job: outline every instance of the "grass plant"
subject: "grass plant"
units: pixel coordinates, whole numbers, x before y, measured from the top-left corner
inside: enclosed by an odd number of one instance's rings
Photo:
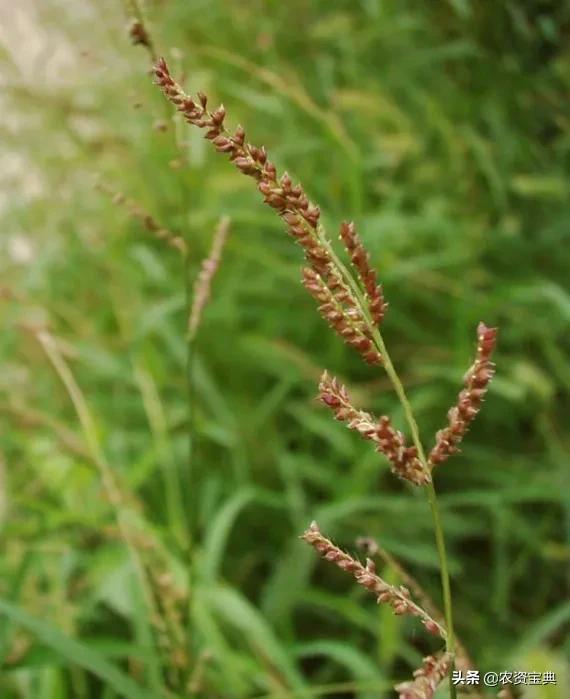
[[[103,699],[153,697],[369,699],[407,692],[431,692],[453,662],[485,671],[556,671],[559,684],[523,688],[528,699],[557,699],[566,695],[570,612],[568,602],[569,524],[567,331],[570,307],[567,290],[568,150],[569,145],[567,11],[561,3],[431,3],[314,1],[228,3],[219,1],[71,2],[25,0],[0,9],[0,107],[3,116],[0,179],[0,418],[0,696],[4,699]],[[204,92],[231,107],[232,123],[247,123],[250,140],[265,144],[289,198],[301,179],[307,203],[279,220],[282,192],[261,191],[277,208],[260,206],[256,188],[213,150],[151,84],[150,66],[162,54],[186,93]],[[476,421],[482,366],[465,377],[479,319],[501,328],[491,393]],[[222,215],[232,223],[197,331],[188,344],[193,292]],[[447,621],[429,493],[434,479],[453,602],[453,625]],[[282,231],[300,226],[295,236],[309,256],[299,285],[299,252]],[[311,544],[337,565],[325,565],[298,536],[306,529]],[[307,289],[327,319],[347,342],[328,334]],[[325,243],[312,224],[343,235]],[[443,649],[447,638],[454,627],[454,659]],[[325,273],[323,249],[340,273]],[[483,364],[488,340],[475,337]],[[442,680],[436,696],[450,693]]]

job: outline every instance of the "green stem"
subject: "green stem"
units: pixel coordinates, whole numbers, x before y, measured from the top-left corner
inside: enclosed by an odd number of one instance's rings
[[[455,640],[453,622],[453,615],[450,578],[448,568],[446,549],[444,536],[435,488],[432,482],[427,485],[428,493],[428,498],[433,519],[436,542],[439,557],[441,582],[443,595],[444,611],[447,629],[446,646],[446,650],[450,653],[455,654]],[[450,699],[457,699],[456,686],[453,682],[453,672],[455,665],[453,660],[449,676],[449,689]]]
[[[188,550],[190,561],[190,568],[193,557],[193,553],[198,537],[197,495],[199,491],[198,482],[199,474],[196,466],[197,462],[197,442],[195,418],[195,372],[197,347],[196,338],[187,339],[186,344],[185,371],[185,385],[187,416],[187,435],[186,458],[184,485],[187,496],[187,517],[190,543]],[[192,293],[190,257],[187,253],[184,257],[185,327],[187,329],[192,303]]]
[[[455,653],[455,637],[454,633],[451,588],[444,534],[435,487],[432,480],[427,486],[427,494],[433,521],[436,546],[438,554],[445,619],[447,632],[446,643],[446,650],[451,653]],[[418,456],[425,469],[429,468],[421,440],[417,423],[411,406],[402,383],[395,369],[380,332],[376,328],[373,336],[384,361],[384,367],[389,378],[399,399],[412,435],[412,440],[418,452]],[[452,681],[452,672],[450,672],[449,686],[451,699],[456,699],[456,688]]]
[[[191,622],[191,612],[194,596],[194,580],[196,564],[196,545],[198,538],[197,515],[197,497],[199,492],[198,483],[193,468],[196,449],[195,417],[194,412],[194,376],[195,342],[186,341],[185,370],[185,385],[187,413],[187,443],[186,447],[187,459],[184,471],[184,483],[188,503],[186,512],[189,536],[189,544],[187,554],[187,563],[186,578],[188,589],[188,599],[186,609],[186,642],[190,660],[189,667],[194,665],[192,641],[193,626]],[[190,271],[190,257],[187,251],[183,258],[184,289],[185,295],[184,332],[185,334],[191,309],[192,297]],[[185,684],[189,683],[190,673],[189,668],[185,680]]]
[[[455,642],[453,626],[453,618],[450,579],[448,568],[445,543],[440,513],[438,505],[436,492],[432,481],[427,487],[428,493],[428,499],[434,523],[436,543],[441,567],[441,581],[443,594],[444,610],[448,634],[447,643],[447,650],[452,653],[455,651]]]
[[[413,442],[418,451],[418,456],[425,469],[428,470],[427,461],[423,447],[420,438],[418,426],[404,388],[392,362],[382,337],[379,331],[375,328],[374,333],[374,339],[377,345],[378,350],[383,358],[383,365],[403,408],[406,420],[410,428]]]

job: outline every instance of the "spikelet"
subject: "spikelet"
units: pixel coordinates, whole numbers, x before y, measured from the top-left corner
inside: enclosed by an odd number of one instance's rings
[[[416,578],[393,556],[372,537],[359,537],[356,541],[356,546],[368,556],[378,556],[392,569],[397,573],[400,580],[411,592],[421,607],[437,622],[444,625],[444,613],[437,607],[432,599],[425,591]],[[464,672],[477,669],[476,665],[469,655],[465,647],[459,638],[455,637],[455,667]]]
[[[418,456],[416,448],[406,446],[405,438],[401,432],[393,428],[389,417],[383,416],[377,419],[368,413],[357,409],[353,405],[346,389],[336,378],[332,377],[325,371],[322,376],[319,386],[319,397],[322,402],[333,411],[336,419],[345,423],[349,429],[355,430],[365,438],[373,442],[376,446],[376,450],[385,455],[390,462],[392,472],[399,477],[410,482],[415,485],[425,485],[431,481],[431,476],[422,464]]]
[[[356,230],[354,222],[342,222],[340,230],[340,237],[344,244],[350,257],[352,264],[356,270],[366,293],[368,307],[373,323],[378,327],[382,322],[388,305],[385,301],[382,286],[377,284],[377,276],[375,270],[371,267],[368,254]]]
[[[200,272],[194,285],[193,294],[193,301],[188,323],[188,340],[191,341],[195,338],[204,309],[210,298],[212,280],[219,266],[221,256],[229,231],[230,219],[226,216],[221,219],[214,234],[212,245],[209,253],[206,259],[202,263]]]
[[[437,656],[430,655],[424,658],[422,667],[414,672],[414,680],[395,685],[395,689],[399,695],[399,699],[431,699],[434,695],[437,688],[443,679],[449,674],[453,661],[453,655],[447,652]]]
[[[418,617],[429,632],[445,639],[447,631],[411,599],[409,591],[406,587],[390,585],[377,575],[374,562],[367,558],[366,566],[340,549],[322,534],[316,522],[312,522],[301,538],[311,545],[324,559],[331,562],[354,577],[357,583],[376,595],[378,603],[389,604],[397,615],[407,615]]]
[[[496,344],[497,329],[488,327],[480,322],[477,331],[478,339],[476,359],[464,377],[464,389],[460,392],[457,404],[448,411],[448,426],[436,433],[436,443],[429,456],[428,462],[431,469],[459,451],[458,445],[462,440],[480,409],[489,384],[494,374],[494,365],[490,359]]]

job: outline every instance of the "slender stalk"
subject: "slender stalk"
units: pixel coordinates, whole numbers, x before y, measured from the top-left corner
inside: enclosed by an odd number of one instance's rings
[[[195,397],[194,372],[196,345],[195,340],[186,342],[185,369],[185,385],[187,416],[186,465],[184,483],[187,500],[188,546],[186,564],[186,577],[188,596],[185,612],[186,622],[186,645],[189,658],[188,669],[185,679],[186,683],[190,682],[191,673],[198,662],[195,658],[192,643],[193,627],[191,621],[192,608],[194,601],[194,580],[196,564],[196,543],[198,539],[197,514],[196,498],[199,491],[197,479],[193,477],[193,467],[196,448],[195,412],[194,414]],[[191,312],[192,296],[189,255],[185,255],[183,262],[184,288],[185,295],[184,332],[186,332],[186,324]]]
[[[196,445],[194,411],[194,369],[196,348],[195,341],[186,341],[186,349],[185,366],[187,413],[187,452],[186,487],[190,489],[194,481],[192,475],[194,454]],[[192,290],[190,270],[190,261],[187,255],[184,261],[185,323],[189,318],[192,305]],[[191,502],[188,514],[191,549],[195,540],[196,533],[195,502],[190,495]],[[192,494],[192,489],[187,491]]]
[[[453,625],[453,617],[451,591],[445,543],[443,529],[438,505],[436,492],[433,483],[427,485],[428,493],[428,499],[434,524],[436,542],[440,563],[441,571],[441,578],[444,606],[444,613],[448,632],[446,646],[447,650],[452,653],[455,651],[455,641]]]
[[[409,401],[402,383],[392,362],[384,341],[379,331],[375,328],[374,335],[374,339],[383,358],[383,365],[403,408],[406,420],[410,428],[413,442],[418,451],[418,457],[427,470],[427,461],[419,433],[418,425],[416,421]]]
[[[455,653],[455,641],[450,580],[444,535],[436,492],[433,481],[427,484],[427,494],[431,512],[438,555],[445,618],[447,631],[446,644],[446,650],[451,653]],[[376,329],[374,338],[384,359],[384,367],[403,408],[405,416],[411,432],[413,442],[418,452],[418,457],[426,469],[428,468],[426,457],[420,437],[417,423],[410,403],[402,383],[392,362],[380,332]],[[449,686],[451,699],[456,699],[456,688],[452,681],[452,672],[450,672]]]

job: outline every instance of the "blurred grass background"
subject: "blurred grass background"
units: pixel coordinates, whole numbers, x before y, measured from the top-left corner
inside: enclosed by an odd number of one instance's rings
[[[437,561],[425,499],[396,482],[379,456],[321,410],[313,399],[322,367],[345,379],[363,407],[391,415],[402,428],[402,415],[383,375],[366,367],[327,330],[299,282],[300,254],[249,182],[172,114],[149,78],[149,52],[128,42],[129,3],[29,0],[0,7],[1,68],[0,411],[3,420],[0,459],[0,697],[54,699],[73,697],[391,697],[390,683],[407,678],[433,645],[410,619],[395,618],[299,542],[298,536],[313,518],[343,546],[354,552],[357,536],[375,536],[439,600]],[[442,424],[472,357],[477,321],[500,326],[498,376],[461,454],[437,474],[451,561],[457,631],[481,670],[558,671],[558,687],[527,687],[525,697],[566,697],[570,648],[570,477],[568,467],[569,320],[570,4],[548,0],[416,3],[399,0],[309,1],[148,0],[145,9],[154,42],[190,91],[202,90],[227,106],[229,124],[239,124],[320,203],[331,234],[345,217],[355,219],[378,267],[391,305],[383,331],[412,399],[426,443]],[[185,278],[194,279],[218,220],[227,213],[233,226],[193,354],[192,422],[188,418]],[[122,503],[166,629],[151,611],[101,484],[101,462],[111,470],[127,499]],[[127,196],[188,243],[188,263],[93,185],[96,179]],[[190,554],[186,521],[194,533]]]

